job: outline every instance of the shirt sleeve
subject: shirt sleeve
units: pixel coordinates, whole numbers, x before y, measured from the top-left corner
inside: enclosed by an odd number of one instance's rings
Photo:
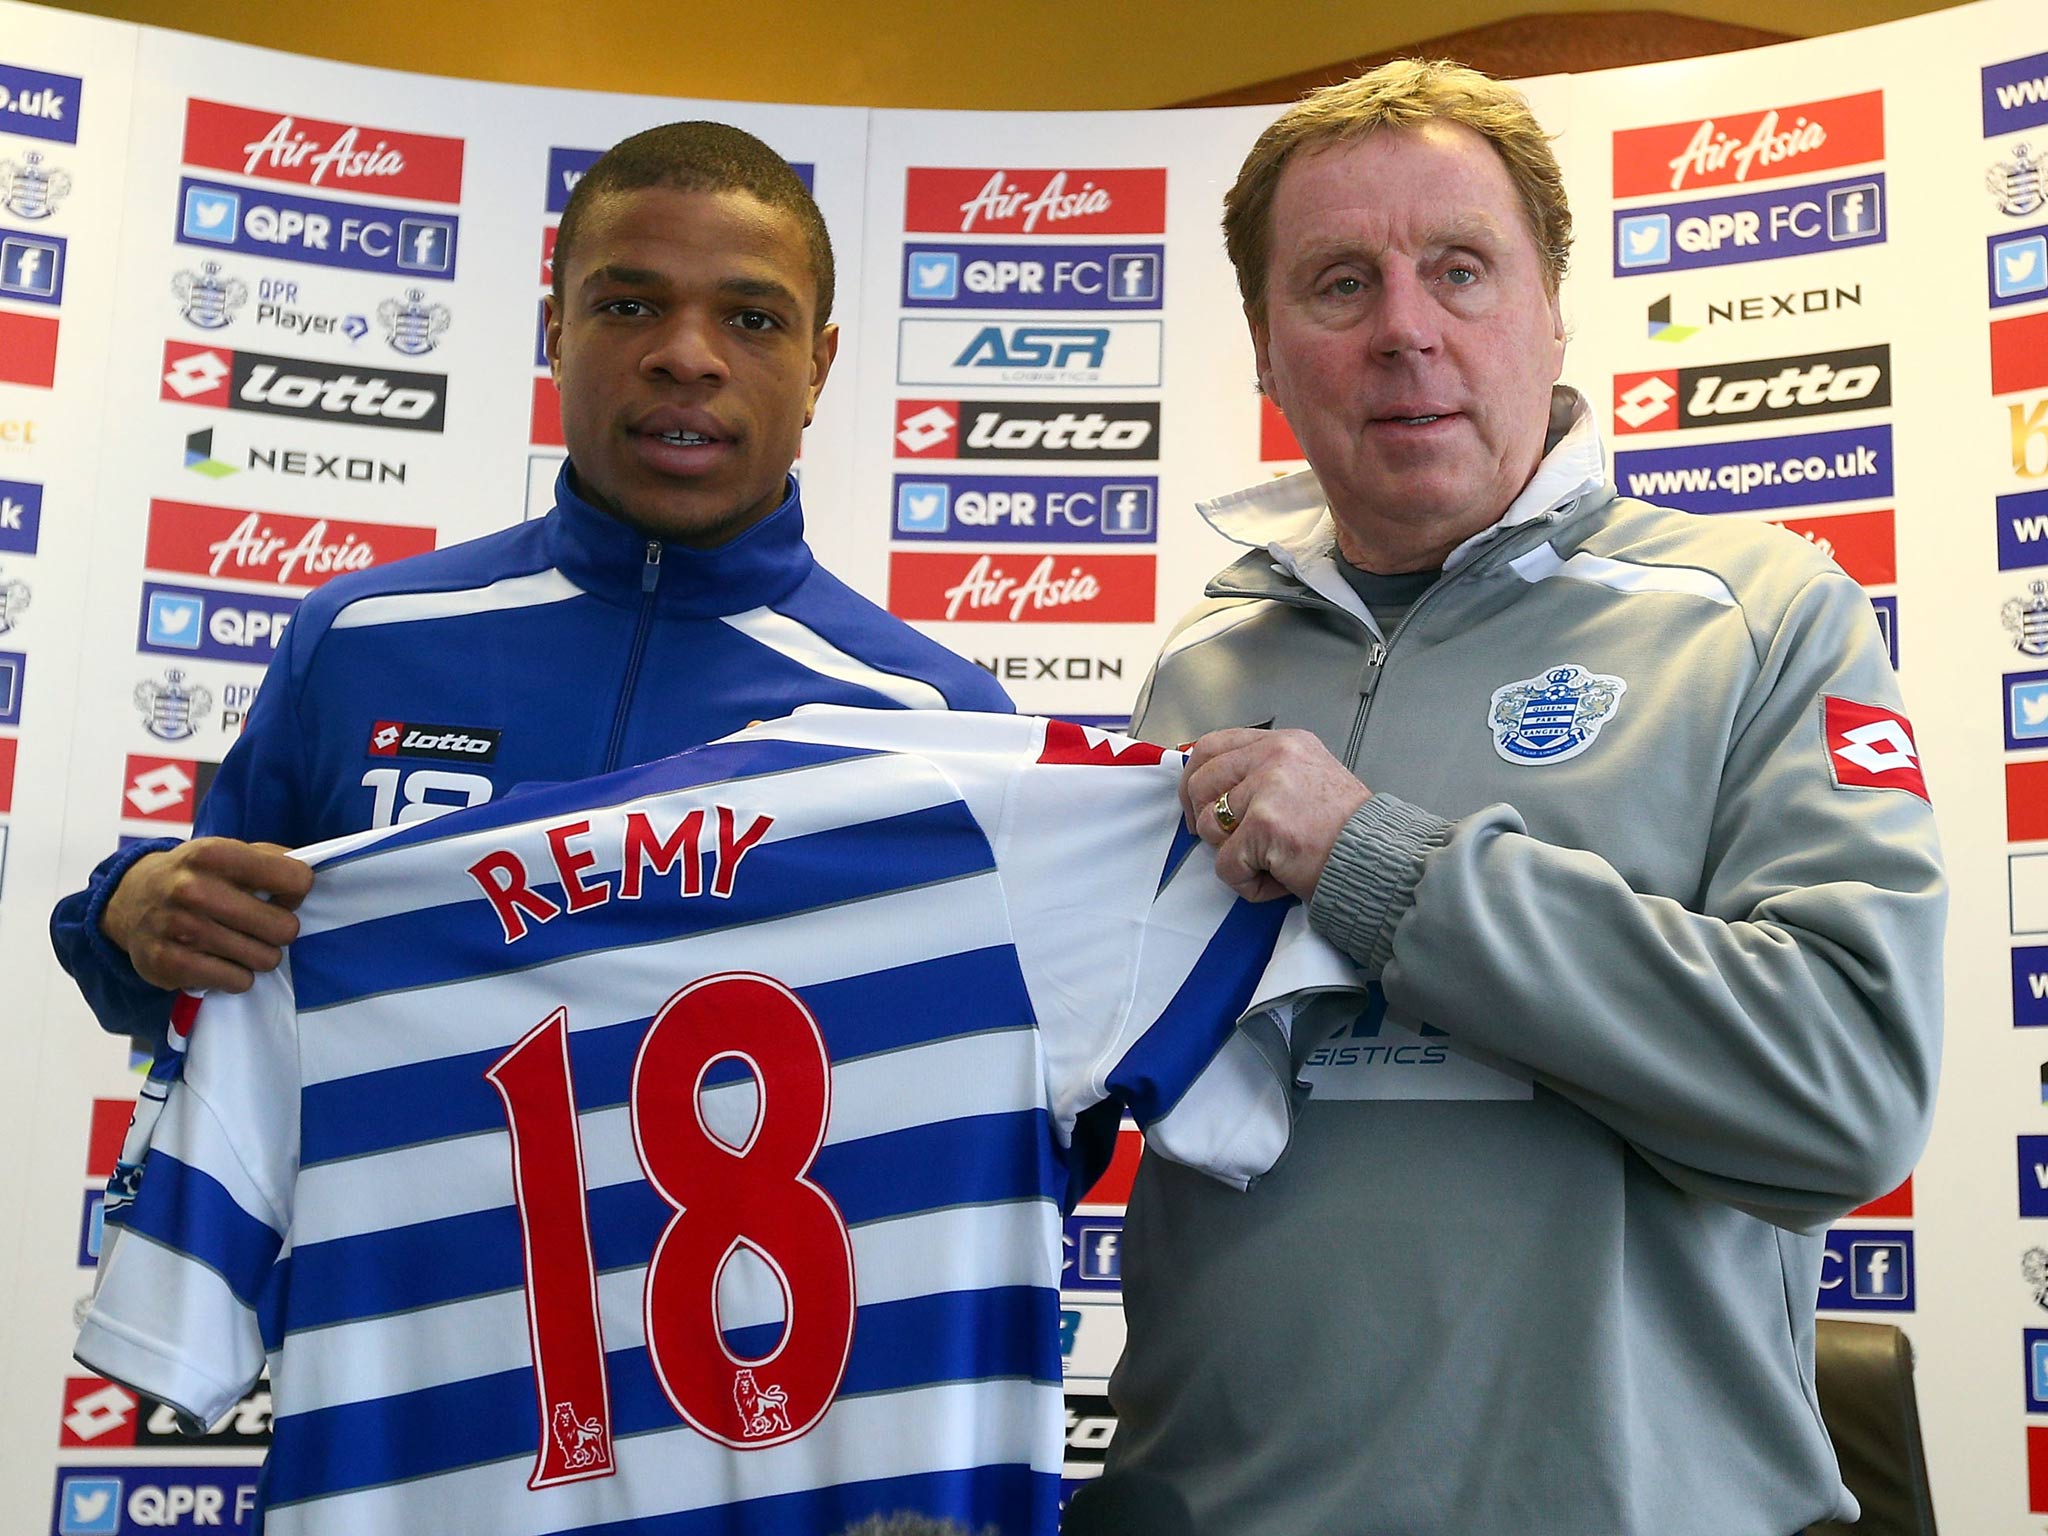
[[[1296,1103],[1290,1038],[1310,999],[1323,993],[1364,987],[1355,967],[1310,929],[1293,901],[1253,904],[1239,900],[1215,877],[1211,850],[1182,826],[1177,791],[1182,755],[1054,720],[1037,759],[1014,770],[994,844],[1021,967],[1038,1015],[1054,1129],[1064,1145],[1080,1112],[1108,1097],[1122,1101],[1145,1132],[1149,1148],[1241,1188],[1272,1167],[1287,1145]]]
[[[298,1131],[295,1026],[289,985],[281,972],[271,972],[243,995],[211,995],[197,1011],[182,1074],[172,1085],[156,1122],[133,1203],[112,1215],[94,1297],[74,1353],[87,1366],[211,1425],[232,1408],[262,1372],[266,1349],[260,1317],[288,1244]]]
[[[1900,710],[1895,681],[1859,588],[1832,573],[1808,581],[1759,645],[1760,665],[1721,763],[1687,766],[1716,802],[1698,899],[1640,894],[1598,854],[1538,841],[1512,806],[1495,805],[1453,822],[1377,794],[1346,828],[1310,910],[1318,926],[1383,978],[1389,1003],[1513,1062],[1614,1130],[1676,1184],[1794,1230],[1813,1230],[1896,1185],[1913,1166],[1930,1127],[1939,1056],[1945,885],[1931,808]]]

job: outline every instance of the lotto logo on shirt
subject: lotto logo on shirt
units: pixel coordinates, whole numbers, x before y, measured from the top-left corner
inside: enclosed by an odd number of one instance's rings
[[[1984,67],[1981,72],[1983,137],[1990,138],[2048,124],[2048,53],[2041,53]]]
[[[168,500],[151,500],[144,563],[154,571],[313,588],[344,572],[367,569],[434,548],[435,532],[429,528],[301,517],[278,513],[236,511]]]
[[[77,143],[79,106],[83,82],[76,77],[40,71],[0,62],[0,132],[71,144]]]
[[[1891,404],[1888,345],[1703,367],[1618,375],[1615,381],[1615,426],[1619,433],[1695,429],[1878,408]]]
[[[1150,623],[1154,616],[1156,581],[1154,556],[1131,554],[1048,555],[1035,559],[1027,554],[969,555],[897,551],[890,556],[889,611],[913,620],[1003,623]]]
[[[1817,1306],[1824,1311],[1911,1311],[1914,1306],[1914,1233],[1909,1229],[1834,1228],[1826,1234]]]
[[[1166,170],[1162,168],[1074,169],[1029,169],[913,167],[907,171],[905,231],[921,233],[1076,235],[1164,233]]]
[[[51,1536],[128,1536],[145,1531],[208,1531],[223,1536],[237,1536],[252,1530],[259,1466],[203,1467],[117,1467],[67,1468],[59,1470]]]
[[[15,384],[46,388],[53,386],[59,329],[57,318],[0,310],[0,384]]]
[[[337,123],[193,99],[188,100],[184,144],[184,162],[245,177],[447,203],[460,202],[464,145],[463,140]]]
[[[1820,517],[1771,520],[1778,525],[1808,540],[1862,587],[1892,585],[1896,580],[1895,521],[1891,508],[1869,512],[1841,513]]]
[[[300,599],[193,589],[146,583],[143,589],[137,650],[154,654],[197,656],[215,660],[267,666],[281,643]]]
[[[1087,310],[1160,309],[1163,298],[1164,246],[942,245],[906,245],[902,278],[902,302],[909,307]]]
[[[415,758],[488,764],[495,760],[502,733],[498,728],[378,721],[373,723],[366,747],[369,756]]]
[[[440,433],[445,420],[447,381],[444,376],[377,367],[323,363],[167,340],[160,389],[161,399],[195,405],[296,417],[332,423]]]
[[[898,475],[895,479],[895,538],[1017,542],[1155,541],[1157,482],[1153,477],[1113,480],[1077,477],[923,477]]]
[[[61,304],[67,243],[63,237],[51,235],[30,235],[0,230],[0,299],[55,305]]]
[[[44,488],[39,484],[0,480],[0,553],[34,555],[37,551]]]
[[[458,217],[299,196],[271,189],[237,188],[186,178],[181,180],[176,240],[184,244],[232,250],[263,257],[401,276],[445,280],[455,277]]]
[[[1991,392],[1996,396],[2023,390],[2048,387],[2048,309],[2028,315],[1993,321],[1990,326]]]
[[[1832,696],[1824,697],[1824,728],[1830,770],[1837,788],[1901,789],[1925,800],[1929,798],[1920,763],[1920,756],[1907,718],[1885,707]]]
[[[1873,92],[1721,118],[1710,118],[1616,132],[1613,138],[1614,196],[1621,198],[1779,179],[1880,160],[1884,157],[1883,93]]]
[[[1885,174],[1871,175],[1741,196],[1616,211],[1613,216],[1615,277],[1694,269],[1798,256],[1883,242]]]

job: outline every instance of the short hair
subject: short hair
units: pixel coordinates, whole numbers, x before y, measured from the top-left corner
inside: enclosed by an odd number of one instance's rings
[[[601,155],[575,184],[562,215],[554,244],[552,291],[559,305],[572,252],[594,205],[607,195],[656,187],[688,192],[743,192],[796,218],[808,247],[817,301],[815,324],[821,328],[830,316],[834,299],[834,264],[829,232],[815,200],[788,162],[757,137],[728,124],[710,121],[687,121],[657,126],[626,138]]]
[[[1295,155],[1362,138],[1384,128],[1409,129],[1440,119],[1462,124],[1485,138],[1500,155],[1515,186],[1540,257],[1548,290],[1555,297],[1567,269],[1573,224],[1558,161],[1525,98],[1517,90],[1466,66],[1443,60],[1396,59],[1352,79],[1318,89],[1295,103],[1259,136],[1225,197],[1223,222],[1226,244],[1246,309],[1256,317],[1264,313],[1270,249],[1272,203],[1284,169]]]

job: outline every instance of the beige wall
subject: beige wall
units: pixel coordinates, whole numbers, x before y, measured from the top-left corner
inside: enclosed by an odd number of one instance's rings
[[[1441,0],[1375,6],[1355,0],[735,0],[653,3],[647,0],[560,0],[540,4],[493,0],[219,0],[198,8],[184,0],[77,0],[68,9],[334,59],[450,76],[664,95],[897,107],[1101,109],[1160,105],[1544,8],[1515,0]],[[1945,0],[1668,0],[1663,10],[1803,35],[1839,31],[1945,8]],[[1657,8],[1640,0],[1563,0],[1558,9],[1612,11]]]

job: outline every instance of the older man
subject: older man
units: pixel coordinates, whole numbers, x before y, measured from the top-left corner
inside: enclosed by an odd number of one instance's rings
[[[1204,1536],[1443,1533],[1447,1536],[1774,1536],[1853,1510],[1814,1404],[1812,1346],[1823,1227],[1904,1177],[1925,1139],[1937,1069],[1944,885],[1918,753],[1866,598],[1806,542],[1757,522],[1693,517],[1617,497],[1585,398],[1557,386],[1566,344],[1558,296],[1571,230],[1555,157],[1519,95],[1458,66],[1400,62],[1305,99],[1261,136],[1228,197],[1225,219],[1263,389],[1288,416],[1313,470],[1207,504],[1211,524],[1253,551],[1218,576],[1163,652],[1137,712],[1146,737],[1198,741],[1182,788],[1187,814],[1241,892],[1307,898],[1312,921],[1379,978],[1375,1004],[1303,1063],[1312,1088],[1289,1159],[1246,1198],[1148,1158],[1129,1209],[1126,1355],[1111,1388],[1121,1421],[1108,1476],[1173,1491]]]

